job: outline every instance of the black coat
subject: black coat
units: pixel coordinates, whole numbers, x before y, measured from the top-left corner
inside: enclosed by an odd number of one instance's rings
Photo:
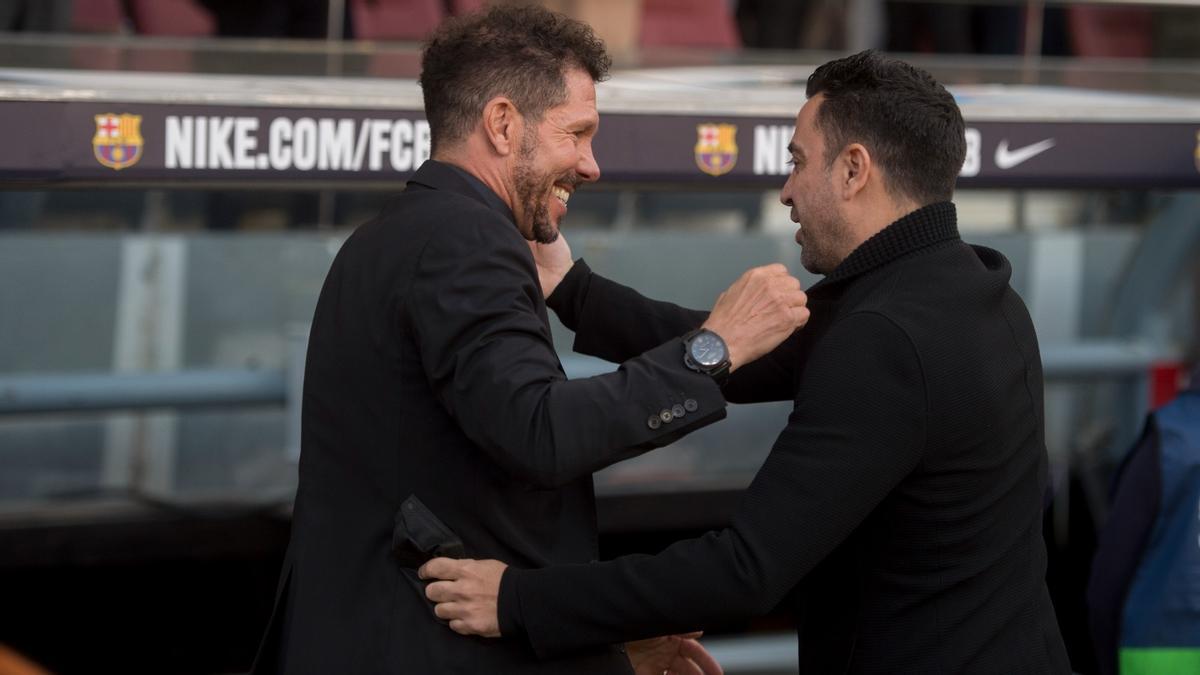
[[[277,606],[260,654],[257,672],[318,673],[628,673],[631,667],[618,646],[595,647],[555,662],[541,662],[521,643],[460,638],[435,618],[414,569],[422,560],[413,553],[438,535],[434,517],[455,534],[466,557],[503,559],[528,567],[595,560],[597,555],[592,471],[667,442],[724,416],[724,399],[712,379],[684,368],[682,342],[673,338],[626,362],[617,373],[568,382],[553,348],[545,306],[531,254],[503,202],[481,182],[456,167],[429,160],[381,216],[354,231],[335,258],[320,295],[311,330],[305,373],[299,487]],[[683,404],[692,412],[663,424],[658,413]],[[415,494],[429,513],[401,513],[401,504]]]
[[[1043,430],[1043,380],[1037,340],[1025,306],[1009,285],[1010,265],[997,251],[965,245],[958,236],[952,203],[920,208],[864,243],[808,294],[812,321],[769,358],[737,372],[726,393],[730,401],[761,400],[782,394],[794,400],[794,410],[727,529],[673,545],[657,556],[632,556],[605,563],[506,572],[500,587],[501,632],[548,656],[591,645],[703,628],[765,613],[792,594],[798,618],[801,673],[1069,673],[1069,666],[1044,579],[1047,559],[1041,529],[1047,462]],[[567,325],[577,330],[576,350],[618,360],[695,319],[672,312],[578,266],[549,299]],[[632,310],[649,319],[633,326],[617,321]]]

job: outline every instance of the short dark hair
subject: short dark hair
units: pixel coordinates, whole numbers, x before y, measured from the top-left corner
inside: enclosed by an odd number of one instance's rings
[[[888,190],[915,200],[922,205],[950,199],[965,158],[966,146],[964,121],[953,96],[926,71],[870,50],[820,65],[808,78],[806,94],[810,98],[822,93],[825,97],[815,121],[826,142],[826,162],[830,165],[845,146],[855,142],[862,143],[886,172]]]
[[[423,50],[420,80],[433,148],[464,139],[476,123],[486,102],[499,95],[508,97],[522,114],[536,121],[540,120],[547,109],[563,103],[567,97],[565,74],[571,68],[583,69],[597,82],[607,78],[611,60],[603,43],[586,24],[537,6],[500,4],[482,11],[447,20],[433,34]]]

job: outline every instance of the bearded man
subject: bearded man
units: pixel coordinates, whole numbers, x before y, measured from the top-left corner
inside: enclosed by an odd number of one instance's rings
[[[320,673],[608,673],[719,672],[719,666],[687,635],[624,646],[603,644],[544,662],[517,641],[463,640],[436,617],[415,569],[434,555],[500,558],[528,567],[593,561],[598,555],[592,472],[680,437],[725,416],[720,383],[733,371],[775,348],[807,320],[806,298],[797,280],[778,265],[750,270],[720,297],[710,316],[627,361],[612,374],[568,382],[553,348],[544,297],[529,242],[553,242],[575,189],[600,177],[590,144],[599,127],[594,82],[605,77],[611,60],[588,26],[537,7],[500,6],[442,25],[424,50],[421,80],[432,139],[432,155],[383,213],[350,236],[332,264],[318,302],[310,335],[304,386],[300,471],[291,538],[273,614],[255,672]],[[688,360],[684,351],[699,340],[714,359]]]

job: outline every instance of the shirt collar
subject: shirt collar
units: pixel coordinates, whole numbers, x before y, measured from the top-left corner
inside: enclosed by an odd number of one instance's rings
[[[423,163],[408,181],[432,189],[452,191],[473,198],[501,214],[515,225],[515,218],[509,206],[488,186],[468,171],[450,163],[429,159]]]
[[[835,282],[855,277],[922,249],[942,242],[960,239],[956,221],[956,209],[952,202],[939,202],[922,207],[904,216],[866,240],[825,277],[826,282]]]

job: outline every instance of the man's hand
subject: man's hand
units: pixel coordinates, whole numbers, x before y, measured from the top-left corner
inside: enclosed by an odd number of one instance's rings
[[[723,669],[696,639],[702,634],[697,632],[684,635],[667,636],[626,643],[627,653],[637,675],[723,675]]]
[[[719,296],[704,327],[718,334],[726,343],[731,364],[730,372],[768,353],[806,323],[809,317],[809,311],[806,306],[807,299],[798,279],[790,275],[782,264],[773,264],[748,270],[727,290]]]
[[[465,635],[480,635],[486,637],[500,637],[497,606],[500,581],[507,565],[496,560],[483,560],[435,558],[422,565],[418,572],[420,579],[441,579],[427,585],[425,592],[428,599],[436,603],[435,614],[440,618],[449,621],[449,627],[456,632]]]
[[[534,241],[527,242],[531,250],[536,264],[544,298],[549,297],[554,290],[574,264],[569,246],[564,236],[560,233],[554,242],[549,244],[541,244]]]

